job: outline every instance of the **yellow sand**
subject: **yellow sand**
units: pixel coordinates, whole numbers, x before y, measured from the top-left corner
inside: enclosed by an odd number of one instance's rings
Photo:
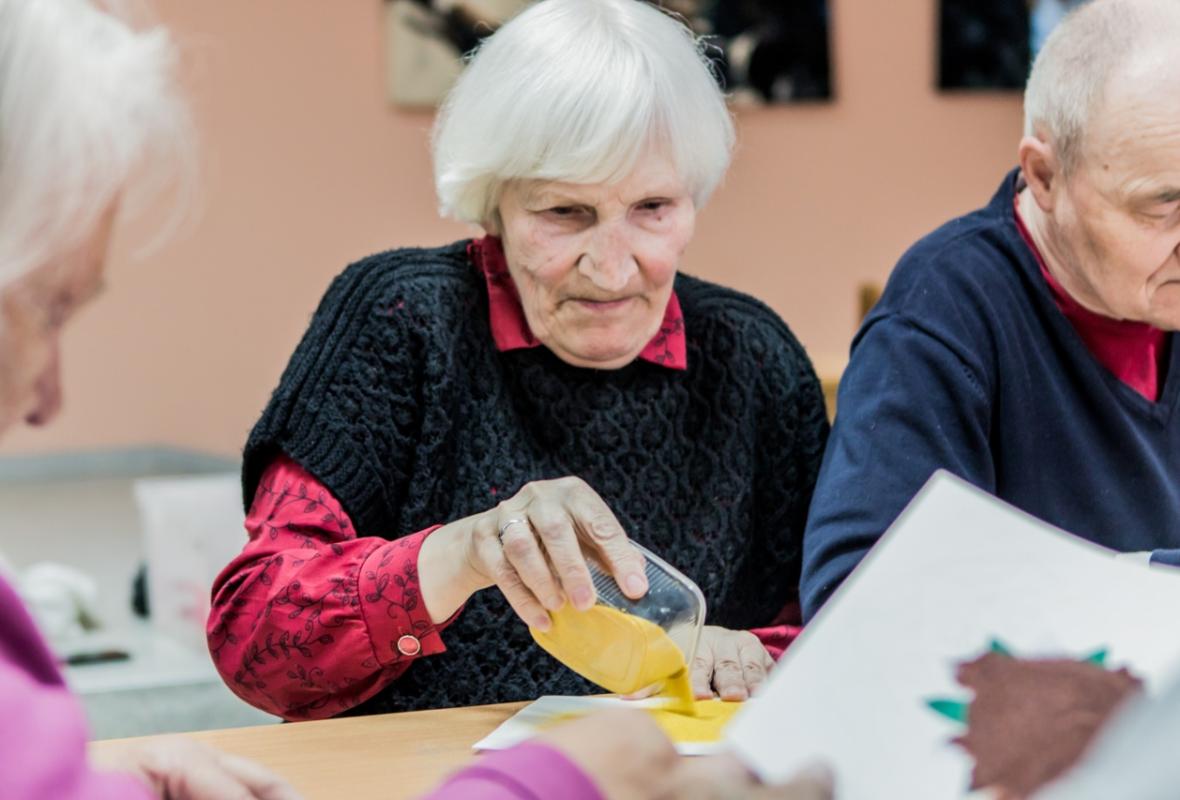
[[[725,727],[736,712],[741,709],[742,704],[737,702],[727,702],[717,699],[696,701],[692,705],[692,711],[686,714],[665,709],[649,708],[644,709],[651,715],[672,741],[678,744],[706,743],[719,741]],[[591,712],[563,714],[545,723],[544,728],[584,716]]]
[[[551,614],[552,626],[546,633],[531,627],[532,636],[542,648],[577,673],[612,692],[627,695],[657,684],[661,685],[660,695],[669,699],[666,710],[691,715],[697,711],[683,654],[663,629],[648,620],[598,604],[583,613],[567,604]]]
[[[713,699],[694,702],[691,714],[677,713],[662,709],[647,709],[672,741],[678,743],[698,743],[719,741],[723,730],[733,716],[742,707],[741,703]]]

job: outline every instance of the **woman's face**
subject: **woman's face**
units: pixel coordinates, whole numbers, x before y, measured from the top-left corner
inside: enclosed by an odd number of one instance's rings
[[[615,183],[581,184],[536,180],[510,182],[504,187],[499,204],[499,221],[487,226],[489,232],[501,236],[510,273],[519,294],[529,327],[534,336],[564,361],[575,366],[615,370],[633,361],[659,330],[670,297],[680,257],[692,237],[695,224],[695,202],[669,159],[654,155],[642,159],[627,177]]]
[[[89,237],[73,250],[32,270],[0,292],[0,434],[21,419],[32,425],[45,425],[56,416],[61,406],[59,343],[62,328],[84,304],[95,297],[101,289],[105,258],[116,207],[113,203]]]

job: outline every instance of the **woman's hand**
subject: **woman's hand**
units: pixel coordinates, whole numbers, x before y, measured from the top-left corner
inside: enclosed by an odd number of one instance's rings
[[[159,797],[171,800],[300,800],[300,795],[286,782],[260,765],[237,756],[224,753],[182,736],[157,740],[121,754],[117,760],[104,764],[107,768],[130,773],[144,781]]]
[[[676,768],[669,773],[669,783],[659,800],[756,800],[833,800],[834,780],[829,770],[822,768],[809,769],[786,784],[764,785],[732,755],[722,754],[713,756],[693,758],[681,758]]]
[[[487,511],[445,526],[427,537],[419,556],[419,577],[424,603],[435,623],[451,616],[473,592],[496,585],[525,624],[547,631],[550,625],[549,611],[558,610],[567,600],[580,611],[592,607],[596,596],[585,559],[591,555],[612,575],[626,596],[639,599],[648,589],[643,557],[631,543],[613,513],[599,495],[581,479],[568,477],[528,483],[512,498]]]
[[[764,785],[732,755],[687,758],[678,756],[672,744],[650,715],[640,710],[611,709],[557,726],[541,736],[541,740],[560,750],[592,779],[606,800],[779,800],[832,800],[832,778],[827,770],[813,770],[787,784],[775,786]]]
[[[605,800],[652,800],[667,795],[670,774],[682,761],[673,745],[650,714],[639,710],[611,708],[553,727],[541,736],[540,740],[561,751],[593,781]]]
[[[692,668],[692,686],[696,698],[705,699],[717,696],[726,701],[745,701],[764,681],[775,662],[759,639],[748,631],[737,631],[715,626],[704,626]]]

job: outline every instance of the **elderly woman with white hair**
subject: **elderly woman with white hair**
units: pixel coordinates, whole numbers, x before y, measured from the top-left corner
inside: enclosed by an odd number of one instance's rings
[[[58,348],[62,327],[101,289],[108,238],[119,207],[133,202],[144,184],[131,179],[140,170],[158,177],[185,163],[189,136],[188,115],[173,85],[173,48],[166,32],[157,28],[140,32],[83,0],[0,0],[0,432],[23,420],[36,426],[50,422],[60,407]],[[298,797],[288,785],[257,765],[180,737],[128,749],[108,773],[86,763],[84,715],[65,685],[55,660],[13,588],[0,579],[0,795],[9,800],[89,800],[164,797],[176,800],[286,800]]]
[[[771,309],[743,294],[677,273],[698,213],[723,177],[734,141],[733,123],[700,45],[682,24],[649,4],[630,0],[545,0],[506,23],[478,49],[439,114],[433,137],[436,184],[443,214],[484,227],[486,237],[435,248],[384,252],[351,265],[332,285],[246,445],[243,476],[249,543],[216,581],[207,639],[227,685],[248,702],[289,719],[499,702],[594,690],[535,646],[525,625],[544,630],[565,602],[583,610],[595,601],[586,558],[600,561],[632,598],[648,590],[636,541],[664,556],[701,585],[710,616],[692,672],[697,695],[742,700],[762,681],[788,628],[767,628],[794,608],[803,525],[828,428],[820,387],[803,349]]]

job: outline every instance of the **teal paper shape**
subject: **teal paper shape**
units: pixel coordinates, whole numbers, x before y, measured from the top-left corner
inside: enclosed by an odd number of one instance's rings
[[[927,705],[933,710],[943,716],[957,722],[965,724],[968,722],[969,702],[947,699],[932,699],[926,701]]]

